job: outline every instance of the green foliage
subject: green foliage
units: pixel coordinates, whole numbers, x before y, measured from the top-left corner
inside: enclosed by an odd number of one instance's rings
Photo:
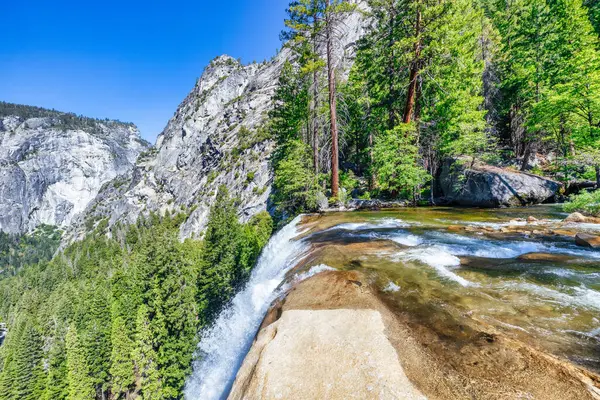
[[[356,61],[348,81],[342,88],[342,104],[348,117],[344,124],[344,153],[355,171],[365,173],[371,180],[371,192],[377,184],[379,189],[397,194],[414,194],[414,189],[429,180],[425,167],[434,175],[437,163],[444,157],[468,154],[480,156],[490,141],[486,136],[486,129],[482,78],[485,67],[480,54],[480,44],[486,20],[481,9],[474,6],[470,0],[424,2],[409,0],[371,0],[370,5],[373,24],[359,43]],[[417,80],[413,112],[405,116],[409,98],[408,87],[411,81],[411,70]],[[415,122],[409,126],[402,126],[405,117]],[[415,26],[428,27],[416,33]]]
[[[273,184],[273,201],[276,207],[277,215],[280,220],[285,220],[297,214],[312,211],[317,208],[317,194],[319,190],[316,177],[312,171],[311,164],[311,148],[299,140],[291,140],[286,145],[281,147],[280,151],[285,151],[285,157],[275,165],[275,176]]]
[[[95,398],[94,383],[90,376],[90,369],[87,363],[84,349],[80,342],[77,329],[73,324],[67,331],[66,340],[67,370],[67,379],[69,387],[67,400],[87,400]]]
[[[340,175],[340,186],[344,189],[349,193],[351,193],[354,189],[358,188],[359,182],[355,175],[353,171],[350,171],[346,172],[342,172]]]
[[[584,4],[588,9],[590,20],[595,29],[597,34],[600,34],[600,3],[595,0],[584,0]]]
[[[3,399],[10,400],[36,400],[42,397],[45,389],[46,378],[43,363],[43,340],[39,330],[35,327],[31,321],[20,322],[18,328],[19,336],[11,343],[5,361],[0,391]]]
[[[136,369],[137,378],[139,383],[141,394],[141,398],[145,400],[160,399],[164,398],[160,376],[158,371],[157,362],[158,357],[154,348],[154,342],[150,327],[149,311],[146,305],[142,304],[138,309],[136,319],[136,324],[135,343],[132,354]]]
[[[307,119],[308,113],[307,108],[308,88],[301,78],[298,72],[291,63],[286,62],[283,67],[278,83],[278,87],[273,98],[273,109],[269,112],[270,123],[269,128],[278,145],[278,147],[274,155],[275,164],[286,156],[285,149],[286,144],[293,140],[297,140],[301,138],[301,131]]]
[[[379,185],[384,190],[398,194],[404,192],[412,194],[415,187],[422,185],[430,178],[424,169],[418,165],[418,147],[414,144],[413,126],[401,124],[378,139],[374,149],[375,168]]]
[[[501,36],[501,56],[498,63],[502,100],[499,106],[504,123],[505,135],[510,137],[517,156],[524,156],[523,166],[526,166],[530,153],[544,146],[555,152],[560,158],[571,157],[582,146],[597,145],[599,135],[598,128],[600,121],[600,98],[598,94],[600,87],[600,58],[598,36],[594,31],[589,17],[594,15],[594,7],[588,11],[580,0],[520,0],[509,4],[499,1],[489,1],[486,7]]]
[[[62,233],[57,227],[46,225],[40,225],[32,234],[12,235],[0,231],[0,276],[5,275],[13,274],[17,271],[24,265],[28,265],[50,260],[56,251],[60,243]]]
[[[112,324],[111,337],[112,345],[110,373],[112,377],[112,386],[111,393],[117,398],[127,394],[131,389],[134,383],[134,366],[132,356],[133,343],[130,337],[130,333],[123,317],[119,316],[113,319]]]
[[[131,226],[117,225],[111,228],[110,238],[96,229],[81,241],[72,244],[50,261],[23,266],[16,275],[0,280],[0,319],[8,323],[8,336],[0,351],[2,370],[0,374],[0,395],[2,399],[31,398],[48,400],[117,398],[180,399],[186,377],[190,372],[198,332],[234,293],[247,277],[272,232],[272,222],[269,214],[258,214],[246,224],[238,223],[236,204],[223,192],[211,212],[206,241],[188,240],[183,243],[179,241],[179,228],[187,214],[150,214]]]
[[[272,199],[275,205],[278,220],[284,220],[299,213],[316,209],[316,195],[318,191],[317,180],[312,164],[311,147],[302,141],[302,131],[308,117],[307,100],[307,88],[299,73],[290,63],[285,63],[279,81],[279,85],[274,97],[274,106],[270,114],[270,128],[277,143],[277,147],[272,158],[272,164],[274,171],[273,194]]]
[[[565,203],[563,207],[566,212],[579,212],[590,215],[595,216],[600,216],[600,191],[596,191],[592,192],[586,192],[572,197],[569,202]]]

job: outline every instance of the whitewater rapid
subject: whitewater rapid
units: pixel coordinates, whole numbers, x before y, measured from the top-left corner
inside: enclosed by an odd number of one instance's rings
[[[187,400],[218,400],[226,397],[232,385],[238,370],[271,303],[286,290],[286,285],[282,285],[286,274],[309,249],[309,243],[303,240],[293,240],[301,233],[298,228],[302,217],[300,215],[273,236],[263,251],[245,288],[234,297],[230,305],[222,312],[213,325],[204,332],[198,345],[198,361],[193,364],[193,372],[186,385],[184,394]]]

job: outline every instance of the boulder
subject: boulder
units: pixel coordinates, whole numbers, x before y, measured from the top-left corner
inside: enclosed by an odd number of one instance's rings
[[[571,214],[564,220],[564,222],[581,223],[585,223],[587,219],[583,214],[576,212]]]
[[[282,303],[276,304],[266,317],[254,343],[238,372],[228,400],[255,399],[410,399],[426,399],[407,376],[394,346],[390,340],[379,301],[367,287],[364,276],[355,272],[330,272],[325,272],[299,284]]]
[[[528,173],[515,171],[479,163],[470,166],[470,163],[458,160],[448,160],[443,164],[438,177],[438,188],[441,192],[441,201],[447,204],[489,208],[523,206],[545,203],[554,201],[563,185],[558,182]]]
[[[575,237],[576,244],[579,246],[584,247],[592,248],[596,249],[600,248],[600,236],[598,236],[582,233],[578,233]]]
[[[510,399],[526,397],[548,400],[596,400],[598,376],[541,352],[490,327],[489,323],[481,324],[472,312],[459,319],[443,318],[430,325],[429,317],[421,319],[406,302],[398,308],[396,293],[381,294],[366,275],[357,271],[326,271],[298,283],[283,298],[276,301],[263,322],[255,341],[246,356],[229,393],[228,400],[257,399],[429,399]]]
[[[586,216],[580,213],[576,212],[571,214],[564,220],[564,222],[569,223],[593,223],[600,224],[600,218]]]
[[[568,262],[574,259],[573,257],[568,255],[548,253],[530,253],[521,255],[516,259],[523,261],[542,262]]]

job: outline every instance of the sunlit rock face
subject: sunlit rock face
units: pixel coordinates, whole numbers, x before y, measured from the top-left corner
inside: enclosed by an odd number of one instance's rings
[[[205,69],[192,90],[180,105],[157,140],[155,151],[140,160],[125,182],[117,188],[107,186],[71,230],[69,238],[78,238],[83,234],[85,222],[108,217],[110,225],[120,221],[132,224],[142,213],[187,210],[192,213],[181,228],[181,237],[186,238],[201,234],[206,224],[209,210],[213,203],[219,186],[224,185],[228,188],[231,196],[239,200],[240,219],[245,220],[266,209],[271,190],[272,177],[270,158],[275,143],[267,136],[265,128],[281,69],[285,62],[294,56],[288,49],[283,49],[270,61],[245,65],[230,56],[218,56]],[[339,77],[347,74],[353,61],[356,42],[363,33],[365,22],[363,14],[356,12],[340,24],[335,57]]]
[[[138,130],[133,125],[107,121],[90,123],[90,130],[65,128],[59,117],[27,118],[11,115],[0,116],[0,230],[11,233],[20,233],[30,231],[40,224],[63,226],[69,224],[75,215],[83,211],[100,190],[102,185],[131,169],[140,153],[148,148],[148,144],[140,139]]]

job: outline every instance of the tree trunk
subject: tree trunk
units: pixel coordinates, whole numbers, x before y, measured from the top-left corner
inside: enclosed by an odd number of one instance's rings
[[[396,111],[394,105],[394,103],[398,97],[394,83],[394,79],[396,75],[394,64],[395,60],[393,48],[395,42],[394,37],[396,21],[396,10],[394,4],[392,4],[389,11],[390,17],[389,15],[390,20],[388,36],[388,46],[390,47],[390,51],[388,61],[388,76],[389,82],[388,117],[389,119],[388,126],[391,131],[396,125]]]
[[[416,93],[417,89],[417,84],[419,72],[419,61],[421,50],[421,41],[420,37],[421,25],[421,15],[420,8],[417,9],[415,29],[416,39],[414,49],[415,54],[414,59],[411,65],[407,98],[403,121],[405,123],[409,123],[411,122],[414,110]]]
[[[599,189],[600,189],[600,165],[596,165],[595,167],[596,179],[596,188]]]
[[[529,160],[531,156],[532,152],[532,148],[531,150],[532,145],[529,143],[525,145],[525,149],[520,170],[522,171],[526,171],[529,165]]]
[[[314,86],[313,91],[313,103],[312,107],[313,129],[313,136],[312,140],[313,146],[313,161],[315,174],[319,174],[319,128],[317,119],[318,99],[318,72],[315,70],[313,74],[313,82]]]
[[[372,167],[374,162],[373,149],[373,134],[374,133],[370,132],[368,137],[369,147],[369,156],[371,169],[370,167],[369,187],[369,191],[373,191],[375,187],[375,178],[376,180],[375,174]]]
[[[331,160],[331,183],[332,197],[337,198],[339,194],[339,162],[338,135],[336,101],[336,92],[335,73],[333,59],[333,37],[331,15],[331,11],[328,9],[326,13],[326,34],[327,56],[329,92],[330,123],[331,137],[332,141],[331,146],[332,155]],[[327,0],[327,7],[330,8],[330,0]]]
[[[319,171],[319,128],[317,119],[318,101],[318,72],[316,68],[313,72],[313,101],[312,108],[313,130],[312,134],[313,154],[313,163],[315,175],[318,175]],[[317,46],[317,36],[315,33],[313,41],[313,49],[314,57],[317,58],[318,51]],[[316,12],[313,16],[313,25],[317,30],[317,17]]]

